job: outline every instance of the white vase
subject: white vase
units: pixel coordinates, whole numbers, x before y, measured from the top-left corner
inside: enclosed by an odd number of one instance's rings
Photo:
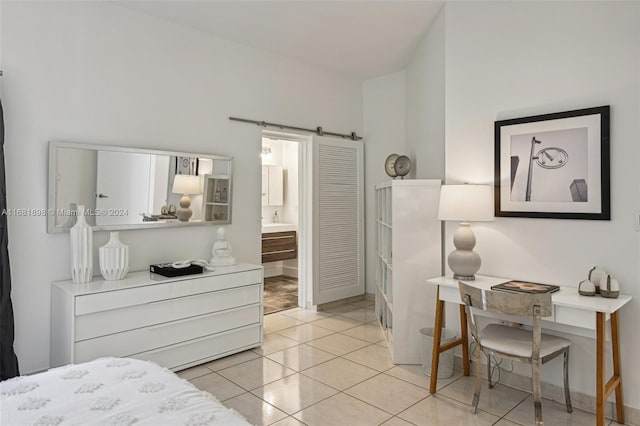
[[[93,253],[92,255],[93,241],[92,228],[87,223],[85,219],[85,209],[83,205],[77,205],[77,219],[76,223],[70,230],[70,249],[71,271],[72,281],[77,284],[90,282],[92,278],[93,266]]]
[[[109,241],[104,245],[99,248],[100,271],[105,280],[122,280],[126,275],[129,268],[129,246],[121,243],[119,236],[119,232],[111,232]]]

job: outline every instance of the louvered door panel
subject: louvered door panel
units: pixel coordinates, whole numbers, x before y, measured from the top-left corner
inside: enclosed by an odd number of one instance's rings
[[[362,142],[335,140],[327,138],[315,138],[314,177],[314,255],[314,304],[323,303],[363,294],[364,290],[363,216],[362,173]]]

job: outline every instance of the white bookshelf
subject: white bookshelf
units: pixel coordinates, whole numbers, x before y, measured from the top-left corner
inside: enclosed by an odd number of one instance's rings
[[[442,275],[441,249],[442,229],[441,223],[437,218],[441,180],[420,180],[393,180],[376,186],[376,218],[377,240],[376,277],[376,295],[375,310],[379,324],[382,328],[393,362],[397,364],[421,364],[419,329],[433,326],[435,310],[435,291],[424,283],[426,278]]]

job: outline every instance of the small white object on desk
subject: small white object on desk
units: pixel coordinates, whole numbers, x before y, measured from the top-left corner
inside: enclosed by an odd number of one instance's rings
[[[614,277],[610,275],[605,275],[607,276],[601,278],[599,285],[600,291],[601,296],[607,298],[615,298],[619,297],[620,293],[620,287],[618,281]]]

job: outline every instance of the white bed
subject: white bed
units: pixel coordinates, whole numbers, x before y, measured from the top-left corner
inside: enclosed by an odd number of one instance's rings
[[[0,424],[4,426],[43,425],[116,425],[121,426],[136,425],[170,426],[187,425],[191,426],[202,425],[244,426],[249,425],[238,413],[225,407],[210,394],[199,390],[170,371],[150,362],[126,358],[102,358],[87,363],[65,366],[34,375],[17,377],[0,383]]]

